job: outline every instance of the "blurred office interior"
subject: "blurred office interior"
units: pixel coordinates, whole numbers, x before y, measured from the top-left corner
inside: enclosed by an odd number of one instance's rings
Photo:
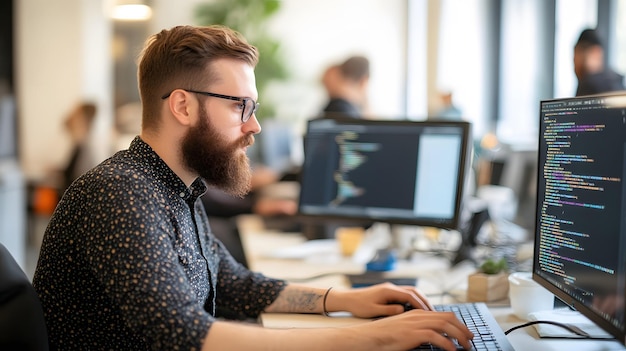
[[[476,153],[486,166],[474,168],[477,185],[494,184],[512,189],[516,202],[515,219],[520,225],[530,228],[534,220],[533,185],[540,99],[574,96],[577,83],[573,67],[573,48],[580,32],[586,28],[598,28],[607,43],[607,62],[620,73],[626,72],[626,0],[280,0],[278,11],[262,27],[278,42],[287,77],[270,83],[262,102],[275,106],[273,116],[259,116],[261,124],[290,126],[297,138],[306,120],[318,114],[326,98],[319,78],[324,68],[353,54],[365,55],[371,62],[368,118],[423,120],[433,116],[442,105],[438,99],[442,90],[453,92],[454,104],[473,125]],[[140,20],[117,20],[111,17],[113,6],[122,0],[7,0],[0,3],[0,174],[0,242],[6,245],[29,274],[35,269],[33,260],[55,198],[41,190],[51,183],[49,170],[62,167],[72,146],[63,128],[63,118],[78,101],[94,101],[99,108],[89,140],[97,161],[126,146],[139,127],[138,98],[135,76],[135,61],[146,36],[176,25],[197,24],[196,6],[216,0],[151,0],[137,1],[151,8],[151,17]],[[294,163],[301,161],[296,140],[290,156]]]

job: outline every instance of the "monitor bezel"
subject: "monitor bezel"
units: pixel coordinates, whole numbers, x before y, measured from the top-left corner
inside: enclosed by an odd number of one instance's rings
[[[540,192],[540,185],[542,174],[542,168],[541,161],[544,159],[538,154],[536,180],[537,180],[535,217],[534,240],[532,271],[532,279],[552,293],[561,301],[571,309],[579,312],[608,333],[614,336],[622,344],[626,345],[626,324],[623,330],[619,328],[600,316],[593,310],[576,300],[540,274],[538,249],[539,236],[540,216],[543,196]],[[553,103],[582,100],[593,98],[618,97],[624,97],[626,100],[626,91],[562,98],[545,99],[539,101],[539,124],[537,144],[537,151],[541,150],[541,145],[543,138],[542,132],[544,128],[542,116],[542,108],[545,103]],[[624,314],[626,317],[626,306],[623,306]],[[626,290],[623,296],[626,302]]]
[[[435,219],[409,218],[404,218],[381,216],[364,216],[340,214],[331,214],[327,213],[317,214],[302,212],[302,196],[299,195],[297,217],[304,222],[317,223],[321,221],[331,223],[339,222],[344,224],[349,223],[359,224],[376,222],[405,225],[426,226],[452,230],[458,230],[461,225],[461,215],[463,199],[465,193],[471,157],[472,145],[471,123],[466,121],[430,120],[388,119],[374,119],[334,118],[329,120],[342,125],[355,124],[373,126],[379,125],[402,126],[439,127],[453,127],[460,128],[462,135],[459,171],[457,177],[457,191],[455,199],[454,215],[451,219],[439,221]],[[318,123],[319,119],[307,120],[307,132],[312,123]],[[304,172],[300,172],[299,185],[304,181]],[[302,194],[302,186],[300,186],[300,195]],[[307,141],[304,137],[305,149]]]

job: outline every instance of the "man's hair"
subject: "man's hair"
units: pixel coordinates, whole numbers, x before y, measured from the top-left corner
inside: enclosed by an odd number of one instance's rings
[[[249,44],[243,36],[236,31],[220,25],[214,25],[205,27],[193,26],[178,26],[164,30],[148,39],[140,55],[138,63],[138,74],[139,90],[142,102],[142,121],[143,127],[153,128],[158,125],[162,97],[176,89],[205,89],[215,77],[215,73],[210,71],[210,64],[219,59],[233,59],[240,60],[254,67],[258,62],[258,52],[257,48]]]
[[[346,60],[341,64],[338,67],[344,77],[356,82],[360,81],[361,79],[368,78],[370,74],[370,65],[369,61],[366,57],[362,56],[352,56]]]
[[[603,43],[599,35],[596,30],[592,29],[586,29],[581,32],[575,47],[586,48],[597,45],[603,48]]]

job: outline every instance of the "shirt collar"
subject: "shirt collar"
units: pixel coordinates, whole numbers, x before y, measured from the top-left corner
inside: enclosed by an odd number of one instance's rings
[[[182,180],[175,173],[146,142],[141,139],[140,136],[136,136],[134,140],[132,141],[128,150],[132,155],[138,159],[145,160],[148,167],[152,167],[157,176],[163,180],[179,197],[187,202],[193,202],[207,191],[207,187],[203,180],[199,177],[194,180],[190,187],[187,187]]]

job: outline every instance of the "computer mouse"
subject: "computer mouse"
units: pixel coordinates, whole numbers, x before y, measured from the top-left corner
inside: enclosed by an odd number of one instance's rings
[[[403,304],[404,308],[405,313],[406,312],[414,309],[414,308],[409,302]]]
[[[391,302],[387,304],[390,305],[400,305],[404,307],[404,313],[415,308],[409,303],[393,302]],[[382,316],[374,317],[374,319],[379,319],[389,317],[388,315],[384,315]]]
[[[408,302],[404,303],[398,302],[393,302],[389,304],[395,304],[400,305],[404,307],[404,312],[410,311],[411,310],[415,308]]]

